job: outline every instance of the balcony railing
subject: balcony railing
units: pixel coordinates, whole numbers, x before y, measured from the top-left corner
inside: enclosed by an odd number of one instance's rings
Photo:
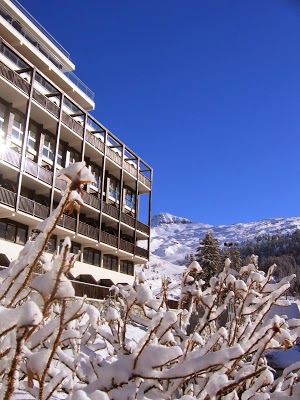
[[[118,237],[115,236],[108,233],[104,231],[101,231],[101,242],[105,243],[109,245],[117,248],[118,244]]]
[[[136,255],[144,258],[148,258],[148,250],[145,249],[138,246],[135,246],[136,250]]]
[[[76,133],[80,136],[83,137],[83,132],[84,130],[80,123],[75,120],[70,116],[64,112],[62,112],[62,122],[66,125]]]
[[[53,173],[42,167],[37,164],[31,160],[29,159],[25,159],[24,171],[33,176],[37,178],[50,185],[52,185]]]
[[[121,156],[114,151],[108,146],[107,147],[107,156],[117,164],[120,166],[122,165],[122,160]]]
[[[119,219],[119,210],[115,207],[109,204],[105,203],[103,203],[103,213],[104,213],[116,219]]]
[[[88,131],[86,131],[86,141],[89,143],[98,150],[103,153],[104,153],[104,143],[98,138],[93,135]]]
[[[38,102],[41,106],[51,113],[57,118],[59,117],[59,107],[55,104],[49,99],[34,88],[33,91],[33,99]]]
[[[9,81],[28,95],[30,90],[30,84],[26,81],[18,74],[14,71],[9,68],[4,64],[0,61],[0,72],[1,76],[2,76]]]
[[[1,203],[14,208],[15,207],[16,195],[15,193],[5,188],[1,187],[0,188],[0,203]]]
[[[134,248],[135,248],[134,244],[131,243],[122,239],[120,239],[120,249],[132,254],[134,253]]]
[[[20,166],[21,154],[13,150],[8,148],[5,148],[1,149],[0,147],[0,159],[14,166],[19,168]]]
[[[138,230],[145,233],[149,235],[150,231],[150,227],[147,225],[139,221],[137,221],[137,230]]]
[[[34,201],[23,196],[20,196],[19,207],[20,210],[33,216],[43,219],[47,218],[49,215],[49,208],[41,204]]]
[[[98,210],[100,210],[100,208],[101,200],[98,198],[84,191],[83,190],[82,197],[82,198],[85,203],[85,204],[89,205]]]
[[[135,177],[137,177],[137,169],[135,168],[125,160],[124,159],[123,166],[124,170],[125,170]]]
[[[146,176],[141,173],[139,173],[139,180],[146,186],[150,189],[151,187],[151,182]]]
[[[39,38],[29,31],[22,25],[14,17],[5,7],[1,6],[0,11],[0,15],[10,24],[32,45],[38,49],[40,53],[44,55],[52,64],[60,70],[62,70],[63,66],[60,59],[54,55],[52,51],[43,44],[39,39]],[[42,25],[38,23],[30,13],[16,0],[12,0],[13,2],[38,28],[65,56],[70,59],[70,54],[48,33]],[[74,73],[69,71],[64,71],[65,75],[83,92],[90,98],[94,100],[95,95],[93,91],[88,88]]]
[[[82,234],[82,235],[90,237],[96,240],[98,240],[99,236],[99,229],[96,228],[88,224],[79,221],[78,228],[78,233]]]
[[[122,212],[121,215],[121,222],[122,222],[134,228],[135,226],[135,219],[127,214],[126,214]]]
[[[58,223],[58,226],[61,226],[72,231],[75,231],[76,229],[76,224],[77,220],[64,214],[63,214],[61,218]]]

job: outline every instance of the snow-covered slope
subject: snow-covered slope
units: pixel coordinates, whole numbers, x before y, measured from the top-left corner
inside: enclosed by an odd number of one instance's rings
[[[270,219],[257,222],[215,226],[201,223],[194,223],[184,218],[173,216],[169,214],[160,214],[154,217],[151,232],[151,253],[169,262],[175,263],[183,259],[186,254],[194,253],[201,240],[208,231],[213,231],[221,246],[226,242],[240,242],[248,240],[253,240],[255,237],[267,234],[285,234],[294,232],[297,228],[300,229],[300,217]]]
[[[161,285],[161,280],[163,276],[170,278],[171,282],[171,287],[176,287],[185,268],[178,264],[187,254],[194,253],[200,242],[208,231],[213,231],[221,246],[226,242],[240,242],[248,240],[252,240],[258,236],[269,234],[284,234],[291,233],[300,228],[300,217],[270,219],[257,222],[215,226],[201,223],[195,223],[185,218],[175,216],[166,213],[162,213],[152,218],[151,239],[151,255],[148,267],[145,271],[146,277],[151,283],[154,290],[158,291]],[[176,296],[176,290],[172,292]]]

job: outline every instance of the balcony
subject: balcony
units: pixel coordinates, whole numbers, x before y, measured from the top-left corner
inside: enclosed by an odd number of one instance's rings
[[[1,187],[0,188],[0,203],[10,207],[15,207],[16,198],[16,194],[13,192],[5,188]]]
[[[95,95],[93,91],[78,78],[74,73],[69,71],[70,67],[69,65],[74,65],[67,60],[70,60],[70,54],[50,35],[42,25],[38,23],[30,13],[17,1],[13,0],[13,4],[43,33],[67,59],[63,65],[63,61],[56,56],[50,48],[43,43],[33,32],[27,29],[18,21],[15,18],[3,5],[0,8],[0,14],[8,24],[12,26],[17,34],[19,34],[33,46],[37,49],[39,53],[45,57],[59,70],[64,71],[64,75],[84,93],[91,99],[94,100]]]
[[[96,228],[90,225],[83,222],[79,221],[78,228],[78,233],[83,235],[94,239],[98,241],[99,235],[99,229]]]
[[[52,185],[53,176],[52,172],[40,166],[31,160],[29,159],[25,159],[24,171],[42,181],[50,185]]]
[[[49,207],[47,207],[23,196],[20,196],[19,206],[19,210],[20,210],[31,215],[42,219],[46,219],[49,215]]]
[[[30,84],[14,71],[8,67],[3,63],[0,60],[0,75],[10,82],[19,89],[26,93],[28,96],[29,94],[30,88]]]
[[[4,148],[0,150],[0,159],[15,167],[19,168],[20,166],[21,154],[11,149],[7,148]]]

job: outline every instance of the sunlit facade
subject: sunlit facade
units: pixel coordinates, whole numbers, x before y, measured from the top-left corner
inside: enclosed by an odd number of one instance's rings
[[[28,238],[33,234],[36,224],[42,219],[46,218],[59,202],[64,182],[57,177],[59,170],[74,162],[84,160],[94,175],[94,183],[84,188],[83,197],[86,205],[80,214],[64,215],[59,223],[49,244],[48,254],[59,252],[61,240],[68,235],[72,241],[72,253],[80,252],[80,260],[76,264],[73,275],[90,274],[97,282],[110,283],[133,283],[134,265],[147,263],[149,255],[149,245],[152,179],[152,169],[89,113],[95,108],[93,92],[73,73],[75,67],[65,49],[16,1],[0,0],[0,142],[0,253],[5,255],[9,260],[14,259]],[[142,222],[139,215],[146,215],[146,220]]]

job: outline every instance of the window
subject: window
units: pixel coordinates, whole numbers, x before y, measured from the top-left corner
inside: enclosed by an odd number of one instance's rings
[[[28,65],[25,63],[15,54],[5,46],[2,43],[1,45],[1,53],[3,54],[10,60],[18,67],[18,69],[28,68]]]
[[[26,229],[21,227],[17,227],[16,242],[16,243],[21,244],[25,244],[27,239],[27,231]]]
[[[64,149],[62,144],[59,144],[58,152],[57,157],[57,164],[62,167],[63,167],[63,161]]]
[[[78,153],[75,151],[74,150],[70,150],[69,153],[70,153],[69,158],[69,165],[80,161],[80,157],[79,153]]]
[[[81,245],[78,243],[72,241],[71,248],[71,253],[76,254],[78,254],[79,253],[81,249]]]
[[[117,271],[118,271],[118,258],[114,256],[110,255],[104,255],[103,258],[103,267],[110,270]]]
[[[102,173],[101,168],[93,164],[91,164],[90,167],[90,169],[94,177],[94,182],[91,184],[99,189],[97,190],[101,189],[101,177]]]
[[[134,266],[132,261],[125,260],[121,260],[123,261],[120,261],[120,272],[129,275],[134,275]]]
[[[43,153],[43,156],[47,158],[52,161],[53,161],[54,157],[54,142],[50,137],[49,135],[44,135]]]
[[[18,144],[21,144],[23,136],[24,128],[24,124],[22,119],[19,115],[15,115],[14,118],[12,130],[12,139],[14,142],[18,142]]]
[[[48,244],[47,252],[54,253],[56,250],[57,241],[57,237],[54,235],[49,239]]]
[[[128,188],[126,188],[125,191],[125,205],[130,208],[134,210],[135,210],[136,199],[136,195],[134,191]]]
[[[5,137],[4,128],[5,115],[6,107],[4,105],[0,104],[0,139]],[[0,143],[2,143],[2,140],[0,140]],[[4,140],[3,141],[4,143]]]
[[[94,249],[90,248],[84,248],[83,251],[83,262],[93,265],[98,266],[100,266],[100,252]]]
[[[29,130],[28,132],[28,136],[27,149],[29,150],[36,151],[37,143],[37,128],[33,125],[31,125]]]
[[[10,220],[2,219],[0,222],[0,238],[16,243],[21,244],[25,244],[27,240],[28,231],[28,227],[26,226]]]
[[[115,178],[111,177],[109,179],[109,195],[117,201],[119,201],[120,195],[119,185],[119,181]]]

